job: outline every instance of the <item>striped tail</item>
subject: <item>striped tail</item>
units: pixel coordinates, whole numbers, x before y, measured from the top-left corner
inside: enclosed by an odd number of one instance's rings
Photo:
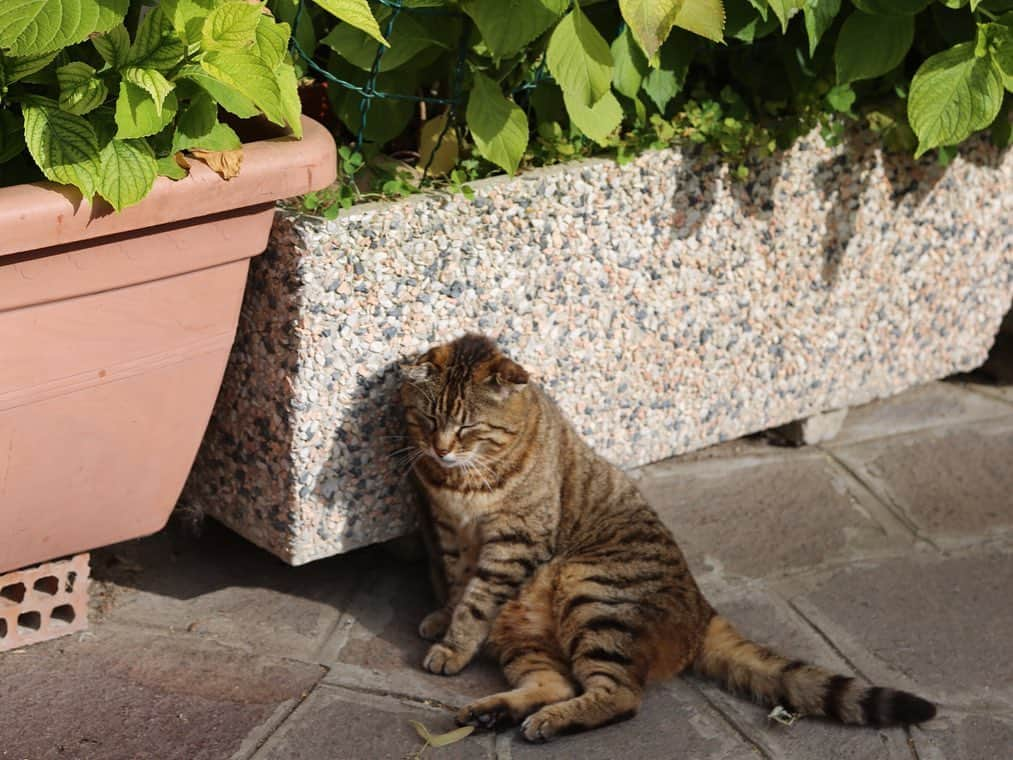
[[[934,717],[937,709],[933,704],[910,693],[889,688],[864,686],[850,677],[833,674],[816,666],[797,660],[789,660],[741,636],[724,617],[716,614],[709,623],[701,649],[693,665],[695,671],[716,680],[730,691],[747,696],[767,705],[781,705],[795,714],[826,717],[850,724],[881,726],[922,723]]]

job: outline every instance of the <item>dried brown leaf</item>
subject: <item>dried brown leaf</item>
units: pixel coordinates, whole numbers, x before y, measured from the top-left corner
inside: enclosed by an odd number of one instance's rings
[[[190,154],[194,157],[203,161],[224,179],[228,180],[238,175],[240,171],[243,154],[241,149],[222,151],[209,151],[198,149],[191,149]]]
[[[421,127],[419,138],[419,159],[418,166],[424,170],[428,163],[428,174],[435,176],[442,176],[448,174],[456,165],[459,154],[459,143],[456,131],[451,127],[447,127],[448,114],[444,113],[426,121]]]

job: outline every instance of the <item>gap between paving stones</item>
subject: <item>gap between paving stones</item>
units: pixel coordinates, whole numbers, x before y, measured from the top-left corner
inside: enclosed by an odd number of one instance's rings
[[[279,729],[320,685],[319,681],[313,688],[291,702],[280,705],[270,717],[260,725],[253,729],[243,740],[239,748],[233,754],[229,760],[251,760]]]
[[[847,463],[838,457],[828,448],[823,444],[815,446],[835,465],[841,470],[857,485],[888,513],[892,518],[906,529],[912,538],[929,546],[938,552],[942,550],[929,536],[925,535],[904,510],[885,495],[880,493]],[[913,434],[918,435],[924,431],[920,430]]]
[[[998,386],[980,385],[976,384],[972,386],[965,386],[966,390],[977,395],[985,397],[991,400],[998,401],[1013,407],[1013,393],[1008,386],[1005,393]]]
[[[422,746],[422,741],[408,723],[410,717],[419,720],[435,733],[442,733],[444,723],[453,722],[446,708],[383,693],[373,693],[320,682],[300,703],[254,754],[242,760],[263,760],[292,757],[294,748],[301,748],[303,752],[296,751],[299,757],[344,760],[382,760],[405,757]],[[346,733],[331,737],[326,735],[335,729],[335,721],[326,718],[321,724],[321,716],[340,704],[353,705],[370,711],[389,715],[389,731],[370,737],[374,742],[385,743],[393,738],[396,746],[385,747],[383,755],[350,755],[349,744],[359,744],[356,738]],[[473,736],[448,748],[452,757],[460,757],[477,758],[476,749],[485,758],[495,757],[495,736],[476,732]],[[328,744],[327,755],[321,755],[319,745]],[[306,755],[308,749],[314,754]]]
[[[842,619],[814,597],[833,591],[838,573],[842,571],[841,581],[846,589],[856,576],[860,585],[883,566],[905,561],[931,577],[950,568],[1004,560],[1013,554],[1013,545],[996,545],[992,543],[949,551],[925,553],[921,558],[911,555],[893,560],[858,563],[848,570],[812,573],[809,578],[776,584],[769,592],[786,601],[798,617],[817,633],[850,668],[867,682],[904,689],[925,696],[938,704],[941,709],[965,715],[992,716],[1008,719],[1013,718],[1013,694],[1003,692],[987,699],[976,687],[957,681],[943,685],[925,679],[925,673],[916,668],[909,672],[910,662],[877,652],[877,644],[865,640],[863,635],[847,628]],[[887,619],[883,624],[869,629],[869,633],[881,635],[891,629]],[[968,645],[973,640],[974,629],[969,628],[965,633]],[[874,605],[872,612],[888,612],[889,607],[878,608]],[[939,652],[938,648],[926,651],[926,655]],[[948,644],[959,646],[959,642],[951,639]],[[921,639],[930,628],[916,635]],[[976,618],[972,616],[967,623],[972,626]]]
[[[728,727],[744,742],[766,760],[774,760],[773,756],[751,738],[738,724],[732,715],[728,713],[718,704],[691,678],[685,678],[690,687],[710,708],[720,719]]]
[[[880,457],[889,456],[892,447],[917,446],[930,439],[942,441],[948,436],[974,435],[983,436],[999,436],[1013,432],[1013,409],[1010,413],[981,420],[957,420],[947,423],[862,441],[850,441],[839,444],[828,442],[817,447],[839,466],[894,518],[910,531],[916,540],[940,552],[949,549],[995,542],[1002,543],[1013,538],[1013,525],[992,525],[982,528],[973,528],[967,533],[938,524],[933,526],[931,517],[917,512],[920,502],[912,500],[893,490],[899,483],[891,476],[877,472],[871,468]]]

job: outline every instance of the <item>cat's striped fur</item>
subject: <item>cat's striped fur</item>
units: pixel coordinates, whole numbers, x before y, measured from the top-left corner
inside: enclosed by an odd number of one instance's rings
[[[483,336],[467,335],[449,344],[436,347],[403,368],[402,394],[407,430],[415,448],[414,470],[425,498],[434,547],[446,585],[446,604],[421,621],[420,635],[435,641],[422,666],[435,674],[456,675],[486,643],[492,647],[512,688],[463,707],[457,720],[486,727],[521,721],[525,738],[540,740],[629,718],[638,711],[645,683],[692,668],[747,696],[806,715],[825,716],[849,723],[880,725],[921,722],[934,716],[935,708],[924,699],[893,689],[869,687],[801,661],[788,659],[742,637],[702,596],[673,537],[630,480],[621,471],[595,454],[577,435],[548,396],[528,378],[528,373]]]

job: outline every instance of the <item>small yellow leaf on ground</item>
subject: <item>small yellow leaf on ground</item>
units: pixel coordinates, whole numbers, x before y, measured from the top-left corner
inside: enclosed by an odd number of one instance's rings
[[[430,743],[431,735],[426,727],[422,723],[412,720],[408,722],[414,727],[420,738],[427,743]]]
[[[242,148],[234,150],[224,151],[209,151],[198,149],[189,150],[192,156],[204,161],[207,165],[224,179],[228,180],[239,174],[242,161]]]
[[[428,742],[434,747],[440,747],[449,745],[459,741],[472,734],[475,730],[475,726],[464,726],[448,732],[438,735],[431,735]]]
[[[421,723],[417,721],[408,721],[427,745],[434,747],[440,747],[449,745],[461,740],[472,734],[475,730],[475,726],[464,726],[443,734],[435,735],[431,734],[427,728]]]
[[[444,113],[426,121],[420,129],[419,144],[419,160],[418,167],[424,170],[428,164],[428,174],[435,176],[441,176],[450,172],[456,165],[459,153],[459,144],[457,134],[453,127],[447,127],[448,114]]]

